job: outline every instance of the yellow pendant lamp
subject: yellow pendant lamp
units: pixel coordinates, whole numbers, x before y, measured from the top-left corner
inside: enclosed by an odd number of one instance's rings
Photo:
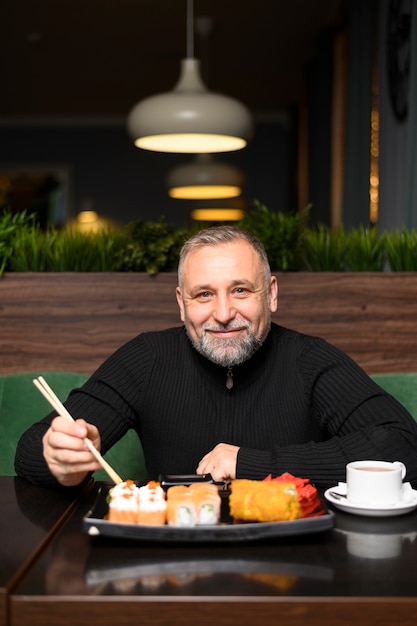
[[[207,222],[239,221],[243,219],[245,215],[246,202],[242,197],[227,200],[216,200],[211,202],[207,201],[196,202],[194,207],[191,212],[191,216],[194,221]]]
[[[199,61],[193,57],[193,0],[187,0],[187,58],[182,60],[179,80],[172,91],[151,96],[136,104],[129,113],[127,123],[128,131],[137,147],[147,150],[172,153],[213,153],[233,151],[244,148],[253,133],[253,121],[249,110],[239,101],[227,96],[209,91],[201,78]]]
[[[238,168],[231,164],[214,160],[211,154],[198,154],[193,161],[179,166],[171,170],[167,177],[168,193],[170,197],[177,199],[195,200],[232,198],[240,196],[242,192],[242,188],[245,182],[243,174]]]

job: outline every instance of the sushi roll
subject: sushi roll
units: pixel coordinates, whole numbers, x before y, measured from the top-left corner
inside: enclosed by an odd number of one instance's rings
[[[114,486],[109,492],[109,501],[108,520],[112,522],[120,523],[137,523],[139,503],[139,489],[133,480],[127,480]]]
[[[176,485],[169,488],[167,492],[167,524],[175,526],[192,527],[196,525],[196,510],[195,503],[192,496],[192,493],[188,487],[184,485]]]
[[[300,518],[302,514],[295,485],[292,483],[272,481],[260,481],[244,479],[234,479],[231,484],[231,493],[229,497],[230,514],[235,521],[270,522],[292,520]]]
[[[218,524],[220,516],[221,499],[216,485],[212,484],[197,483],[190,486],[190,490],[192,491],[196,514],[196,525],[209,525]]]
[[[169,525],[190,527],[198,525],[210,525],[219,523],[221,501],[217,487],[213,484],[197,483],[189,486],[177,485],[170,488],[167,493],[167,521]]]
[[[137,523],[148,525],[164,525],[166,521],[166,513],[167,505],[165,497],[165,493],[159,482],[151,481],[149,483],[139,488],[139,502],[137,519]]]

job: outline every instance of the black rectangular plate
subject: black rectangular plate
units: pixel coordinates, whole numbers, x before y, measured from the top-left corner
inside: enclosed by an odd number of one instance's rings
[[[108,510],[107,497],[110,485],[103,485],[100,489],[94,506],[87,514],[83,520],[83,530],[92,536],[103,536],[143,541],[170,542],[232,542],[251,541],[321,532],[333,528],[334,524],[334,514],[323,505],[323,514],[313,517],[302,518],[291,521],[252,523],[233,523],[228,514],[228,498],[229,492],[225,490],[219,490],[222,500],[222,509],[221,522],[215,525],[188,527],[182,527],[166,525],[162,526],[152,526],[124,523],[115,523],[104,519]]]

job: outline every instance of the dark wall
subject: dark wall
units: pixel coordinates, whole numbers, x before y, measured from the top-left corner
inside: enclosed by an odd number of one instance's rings
[[[191,222],[189,216],[192,206],[187,202],[170,199],[165,188],[165,180],[169,169],[191,159],[189,155],[160,154],[141,150],[134,147],[123,125],[115,127],[22,127],[0,128],[0,171],[8,166],[21,167],[37,167],[57,165],[67,167],[71,173],[71,201],[69,209],[69,218],[73,216],[87,204],[101,215],[122,225],[138,217],[153,221],[163,214],[168,222],[181,226]],[[295,208],[295,158],[292,139],[294,132],[291,116],[284,113],[276,116],[274,120],[260,121],[257,126],[254,138],[243,151],[216,156],[217,160],[232,162],[244,171],[246,178],[245,197],[249,204],[256,198],[273,210],[287,210]]]

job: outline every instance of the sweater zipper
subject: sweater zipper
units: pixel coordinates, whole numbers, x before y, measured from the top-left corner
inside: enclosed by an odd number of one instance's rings
[[[233,373],[232,368],[229,367],[227,373],[226,381],[226,385],[227,389],[231,389],[233,386]]]

